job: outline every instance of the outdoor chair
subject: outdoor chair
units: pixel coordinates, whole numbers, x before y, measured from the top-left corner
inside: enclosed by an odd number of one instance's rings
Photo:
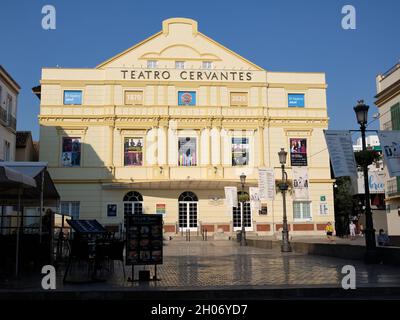
[[[125,280],[125,276],[124,257],[124,253],[125,241],[121,240],[122,241],[114,241],[110,243],[109,252],[109,260],[112,261],[112,267],[114,270],[114,261],[120,261],[122,265],[124,277]]]
[[[90,275],[90,272],[91,268],[90,268],[92,260],[90,256],[90,250],[88,242],[84,240],[78,239],[73,239],[68,242],[69,244],[69,256],[63,280],[65,282],[72,263],[75,261],[81,262],[83,261],[87,263],[88,267],[88,275]]]

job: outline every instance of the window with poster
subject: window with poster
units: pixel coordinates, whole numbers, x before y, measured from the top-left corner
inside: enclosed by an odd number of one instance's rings
[[[194,91],[179,91],[178,94],[178,105],[181,106],[195,106],[196,104],[196,92]]]
[[[65,167],[79,167],[81,164],[81,138],[75,137],[63,137],[62,142],[62,151],[61,158],[62,166]]]
[[[178,140],[178,165],[181,166],[196,166],[197,164],[197,147],[196,143],[197,139],[194,137],[179,137]]]
[[[142,166],[143,164],[143,138],[141,137],[129,137],[124,139],[124,166]]]
[[[241,138],[233,137],[232,140],[232,166],[239,166],[248,165],[249,163],[249,139],[247,138]]]

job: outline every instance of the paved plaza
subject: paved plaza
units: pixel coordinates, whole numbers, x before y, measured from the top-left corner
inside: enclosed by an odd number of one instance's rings
[[[116,261],[114,272],[103,274],[107,281],[101,282],[73,284],[69,283],[62,284],[63,269],[58,270],[57,291],[67,292],[76,291],[86,292],[93,291],[131,291],[192,290],[273,289],[337,288],[341,288],[342,275],[341,270],[344,265],[352,265],[356,268],[357,288],[375,288],[400,287],[400,275],[398,267],[383,265],[366,265],[361,261],[292,253],[282,253],[275,249],[261,249],[248,246],[242,247],[232,241],[195,241],[189,242],[172,240],[165,243],[164,250],[164,264],[158,267],[158,276],[161,280],[147,283],[139,282],[129,282],[124,278],[121,264]],[[3,290],[14,291],[42,291],[39,278],[22,279],[19,283],[13,281],[2,284]],[[138,278],[138,271],[146,268],[138,265],[134,278]],[[131,268],[126,266],[126,277],[131,276]],[[72,271],[72,278],[74,273],[79,275],[79,271]],[[147,267],[149,271],[154,267]]]

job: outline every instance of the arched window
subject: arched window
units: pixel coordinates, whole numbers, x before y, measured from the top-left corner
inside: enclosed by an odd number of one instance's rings
[[[198,201],[198,198],[196,194],[190,191],[184,191],[179,197],[179,201],[181,202]]]
[[[124,215],[141,214],[143,213],[143,199],[142,195],[138,192],[134,191],[131,191],[126,194],[123,199],[124,203]]]
[[[178,199],[179,203],[179,225],[180,229],[186,230],[190,230],[192,231],[197,229],[197,214],[198,198],[196,194],[190,191],[185,191],[180,195]]]
[[[137,202],[141,202],[143,201],[143,197],[142,196],[139,192],[134,191],[130,191],[132,192],[129,192],[124,196],[123,201]]]
[[[242,206],[243,208],[243,213],[244,225],[247,231],[251,231],[252,225],[251,208],[249,200],[249,194],[246,192],[239,191],[237,194],[238,200],[238,206],[236,207],[232,207],[232,212],[233,226],[235,231],[237,230],[241,230],[242,224]]]

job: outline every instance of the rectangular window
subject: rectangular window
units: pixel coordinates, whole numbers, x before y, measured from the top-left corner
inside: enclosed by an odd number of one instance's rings
[[[64,93],[63,104],[66,105],[81,105],[82,103],[82,91],[80,90],[65,90]]]
[[[295,138],[291,138],[290,141],[290,148],[291,162],[291,166],[307,166],[307,143],[306,139]]]
[[[234,138],[236,137],[232,138],[232,166],[236,166],[247,165],[249,164],[249,139],[247,138]]]
[[[80,211],[80,202],[78,201],[61,201],[61,214],[64,215],[70,216],[73,220],[77,220],[79,219]]]
[[[125,105],[143,105],[143,91],[142,91],[136,90],[138,91],[125,91]]]
[[[143,138],[125,138],[124,141],[124,166],[142,166],[143,164]]]
[[[305,101],[304,96],[306,95],[302,94],[297,94],[289,93],[288,96],[288,106],[291,107],[304,107],[305,105]]]
[[[196,92],[194,91],[179,91],[178,94],[178,105],[181,106],[195,106],[196,104]]]
[[[116,217],[117,215],[117,204],[107,204],[107,216],[110,217]]]
[[[10,161],[11,159],[11,147],[10,142],[9,142],[5,140],[4,139],[4,143],[3,148],[4,148],[3,153],[4,157],[4,161]]]
[[[233,106],[248,106],[248,93],[242,92],[231,92],[230,97],[230,105]]]
[[[62,166],[67,167],[79,167],[81,164],[81,138],[76,138],[64,137],[62,140],[62,156],[61,160],[62,162]]]
[[[294,202],[293,203],[293,215],[294,221],[302,221],[307,220],[307,221],[311,220],[311,215],[310,202],[304,202],[296,201]]]
[[[180,166],[196,166],[197,164],[197,153],[196,149],[197,147],[196,142],[196,138],[194,137],[179,137],[178,142],[178,155],[179,153],[178,164]]]
[[[147,63],[147,68],[148,68],[152,69],[157,68],[157,60],[148,60]]]
[[[185,62],[183,61],[176,61],[175,64],[175,68],[178,69],[184,69],[185,67]]]
[[[202,64],[202,69],[212,69],[212,62],[210,61],[203,61]]]

